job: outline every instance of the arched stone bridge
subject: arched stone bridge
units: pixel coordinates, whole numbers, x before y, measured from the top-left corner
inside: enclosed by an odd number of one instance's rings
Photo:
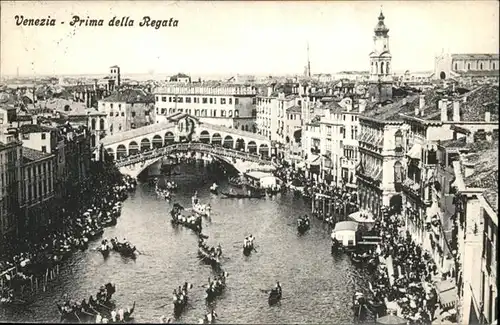
[[[270,160],[261,158],[258,154],[253,154],[204,143],[194,142],[189,143],[183,143],[173,144],[160,148],[156,148],[130,156],[118,159],[115,163],[122,173],[136,178],[140,173],[165,156],[178,153],[193,152],[201,153],[226,162],[234,166],[239,172],[244,173],[250,170],[258,170],[267,171],[276,169]]]
[[[129,161],[128,166],[132,165],[130,158],[138,159],[140,153],[145,153],[153,150],[187,142],[197,142],[222,148],[216,154],[219,159],[223,157],[249,161],[254,161],[248,159],[258,159],[262,163],[269,160],[271,147],[271,141],[265,137],[257,134],[236,129],[201,122],[195,117],[187,114],[175,113],[167,117],[167,121],[107,136],[100,140],[100,145],[114,158],[116,162],[121,164]],[[197,147],[207,153],[208,148]],[[236,157],[236,151],[240,156]],[[231,160],[227,161],[233,164]],[[188,149],[192,151],[198,150]]]

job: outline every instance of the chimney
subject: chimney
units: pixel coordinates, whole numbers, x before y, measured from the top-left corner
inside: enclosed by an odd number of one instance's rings
[[[453,121],[456,122],[460,122],[460,102],[458,100],[454,100],[453,103]]]
[[[272,86],[268,86],[267,89],[267,97],[270,97],[273,91],[273,87]]]
[[[491,122],[491,114],[489,110],[488,109],[485,113],[485,122],[489,122],[487,123]]]
[[[446,122],[447,120],[447,100],[445,97],[438,102],[439,106],[440,104],[441,120],[442,122]]]
[[[366,105],[366,101],[364,99],[360,99],[359,102],[358,107],[359,113],[363,113],[365,111]]]
[[[425,105],[425,95],[421,94],[419,97],[419,110],[422,111],[424,109]]]

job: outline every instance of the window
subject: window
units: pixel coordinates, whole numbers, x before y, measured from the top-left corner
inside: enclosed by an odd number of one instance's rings
[[[29,133],[25,133],[27,134],[23,134],[22,137],[23,140],[29,140],[30,136],[29,137]]]
[[[209,98],[209,103],[212,104],[213,104],[213,99],[211,98]]]
[[[111,103],[110,106],[111,110],[113,107],[113,103]]]
[[[118,104],[118,108],[121,109],[121,104]]]
[[[205,97],[202,98],[202,103],[205,104],[209,103],[208,102],[208,99]]]
[[[124,117],[125,116],[124,112],[121,112],[121,116]]]
[[[177,100],[178,103],[183,103],[183,99],[185,98],[182,97],[178,97]]]
[[[238,105],[239,103],[239,98],[235,98],[235,104]]]
[[[212,99],[214,100],[214,104],[217,104],[217,98]]]
[[[44,140],[46,139],[46,133],[42,133],[41,135],[41,139]]]
[[[232,98],[227,99],[230,101],[228,102],[231,106],[232,102]]]
[[[186,103],[191,103],[191,97],[186,97]]]
[[[113,112],[110,112],[109,115],[111,117],[113,117]]]
[[[119,116],[119,112],[116,112],[115,115],[115,117],[118,117]]]
[[[166,100],[166,96],[162,96],[162,102],[166,102],[167,98]],[[171,97],[169,97],[170,100],[169,101],[171,102]]]
[[[41,149],[42,152],[46,153],[47,152],[46,147],[47,146],[42,146]]]
[[[226,98],[221,98],[220,100],[221,104],[226,104]]]
[[[402,152],[403,148],[402,144],[403,142],[402,132],[399,129],[395,134],[395,151],[400,152]]]
[[[466,69],[470,70],[471,68],[470,62],[467,67],[469,67]]]
[[[495,63],[492,63],[492,69],[495,70]]]
[[[168,101],[171,102],[172,102],[172,97],[168,97]]]
[[[483,64],[481,62],[480,66],[480,70],[483,70]]]
[[[155,96],[155,101],[158,102],[159,100],[159,96]]]
[[[134,110],[132,113],[131,111],[131,116],[134,117],[136,116],[136,112]]]
[[[144,114],[145,116],[149,116],[150,115],[150,111],[145,111]]]

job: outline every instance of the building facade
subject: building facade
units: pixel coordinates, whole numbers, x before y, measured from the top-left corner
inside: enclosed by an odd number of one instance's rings
[[[443,53],[435,58],[433,79],[444,80],[450,78],[468,77],[468,76],[481,78],[488,77],[498,78],[499,70],[500,69],[499,54],[455,54]]]
[[[186,113],[199,118],[201,122],[224,126],[250,132],[256,132],[255,120],[257,112],[255,107],[256,99],[256,91],[254,87],[227,85],[220,86],[196,85],[183,86],[177,85],[167,85],[169,86],[159,88],[154,91],[155,97],[156,123],[165,122],[168,116],[174,113]]]
[[[22,158],[22,148],[21,143],[17,138],[17,134],[4,132],[7,130],[2,130],[0,146],[0,223],[0,247],[15,239],[17,234],[20,212],[21,194],[20,189]]]
[[[21,175],[21,208],[23,215],[23,219],[20,223],[20,232],[32,237],[43,236],[55,220],[52,219],[55,211],[54,206],[55,190],[54,186],[55,166],[55,155],[46,153],[26,147],[22,149],[23,163]]]
[[[103,99],[99,100],[98,105],[98,111],[106,114],[107,117],[105,122],[108,132],[112,134],[137,128],[154,123],[155,121],[154,96],[141,89],[124,89],[118,91]]]

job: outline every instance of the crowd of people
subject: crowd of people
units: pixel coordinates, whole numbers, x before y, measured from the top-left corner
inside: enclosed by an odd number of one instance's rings
[[[86,249],[89,241],[102,234],[103,227],[110,225],[119,215],[121,206],[118,202],[125,200],[129,190],[135,188],[135,180],[128,177],[123,177],[114,166],[102,164],[93,168],[87,181],[82,184],[80,199],[80,204],[66,206],[61,209],[62,213],[56,224],[58,227],[37,241],[26,237],[22,242],[12,243],[10,247],[1,252],[2,267],[0,271],[1,285],[1,295],[4,300],[10,301],[22,298],[26,293],[27,283],[33,283],[33,278],[45,274],[47,270],[51,269],[74,251]]]
[[[401,309],[401,316],[415,324],[427,324],[432,322],[437,305],[437,294],[431,283],[432,277],[438,274],[437,268],[430,255],[413,242],[409,232],[400,231],[402,225],[402,221],[397,214],[384,213],[382,218],[376,220],[375,229],[379,231],[382,241],[375,253],[385,259],[392,257],[393,275],[389,274],[386,265],[382,264],[375,274],[375,279],[373,287],[373,292],[376,298],[396,302]],[[393,279],[391,284],[391,275]]]

